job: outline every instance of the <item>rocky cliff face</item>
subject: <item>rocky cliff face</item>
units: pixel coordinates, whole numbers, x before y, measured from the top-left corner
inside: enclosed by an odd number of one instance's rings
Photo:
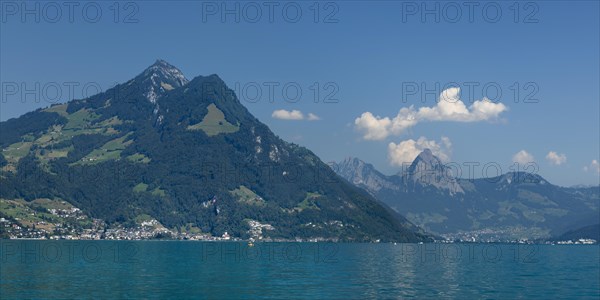
[[[423,187],[431,186],[442,191],[446,191],[452,195],[459,193],[464,193],[464,191],[452,174],[452,170],[444,164],[440,159],[433,155],[430,149],[426,149],[417,156],[408,169],[402,175],[405,184],[409,186],[419,185]]]
[[[328,163],[331,168],[338,174],[353,184],[364,188],[371,193],[377,192],[383,189],[400,189],[394,182],[390,180],[384,175],[379,172],[370,164],[364,162],[359,159],[349,157],[339,163],[333,162]]]

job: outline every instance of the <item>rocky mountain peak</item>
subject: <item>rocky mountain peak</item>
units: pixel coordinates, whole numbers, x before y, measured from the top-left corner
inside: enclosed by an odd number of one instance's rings
[[[327,164],[338,174],[345,178],[350,182],[356,185],[366,187],[368,191],[377,191],[383,188],[393,188],[393,184],[385,178],[386,176],[377,171],[372,165],[354,157],[348,157],[339,163],[333,162]]]
[[[421,169],[434,170],[443,170],[444,166],[441,160],[434,155],[433,154],[430,149],[426,148],[416,157],[409,168],[409,173],[413,173]]]
[[[433,154],[430,149],[424,149],[415,159],[407,170],[403,174],[404,181],[407,183],[419,184],[423,186],[433,186],[441,190],[447,191],[451,194],[464,193],[462,188],[454,177],[449,167],[445,166],[441,160]]]
[[[144,95],[150,102],[155,103],[158,98],[168,91],[182,86],[186,85],[189,81],[180,70],[162,59],[157,59],[154,64],[153,64],[143,71],[135,80],[141,83],[145,90]]]

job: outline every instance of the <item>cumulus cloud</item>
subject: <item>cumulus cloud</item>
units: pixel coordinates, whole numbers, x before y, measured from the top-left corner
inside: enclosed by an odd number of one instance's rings
[[[286,111],[288,110],[280,109],[282,110],[277,110],[273,111],[272,116],[274,118],[284,120],[300,120],[304,119],[304,116],[302,112],[298,110]]]
[[[355,120],[355,125],[359,130],[363,130],[364,134],[363,138],[369,140],[380,140],[386,138],[389,134],[389,128],[391,123],[390,119],[386,117],[382,118],[378,116],[374,116],[371,112],[364,112],[360,117]]]
[[[283,120],[306,120],[313,121],[320,120],[320,118],[316,114],[310,113],[305,117],[305,116],[301,111],[297,110],[293,110],[289,111],[282,109],[278,110],[273,111],[272,116],[273,118]]]
[[[546,155],[546,159],[552,164],[556,165],[560,165],[566,162],[567,158],[565,154],[558,154],[557,152],[551,151]]]
[[[476,101],[468,107],[459,99],[460,88],[454,87],[445,90],[441,93],[437,105],[430,107],[422,107],[417,109],[413,106],[401,108],[396,116],[392,118],[386,117],[375,116],[370,112],[365,112],[359,117],[355,119],[355,128],[363,133],[363,138],[367,140],[382,140],[391,135],[398,135],[402,133],[407,129],[423,121],[475,122],[492,120],[498,118],[500,114],[508,109],[503,103],[494,103],[486,98]]]
[[[442,136],[441,139],[442,144],[446,147],[445,148],[450,150],[452,146],[452,144],[449,138],[444,136]]]
[[[597,160],[593,159],[589,166],[585,166],[583,167],[584,171],[588,172],[589,171],[595,172],[600,174],[600,164]]]
[[[312,121],[320,120],[321,118],[315,114],[311,113],[308,113],[307,120]]]
[[[405,163],[411,163],[424,149],[429,148],[433,154],[445,162],[449,162],[451,151],[451,145],[450,139],[446,137],[442,137],[440,142],[436,142],[435,140],[429,140],[425,137],[421,137],[415,141],[412,139],[406,140],[396,144],[392,142],[388,144],[388,158],[391,164],[399,167]]]
[[[512,157],[513,162],[524,165],[525,164],[529,163],[534,162],[534,158],[531,154],[524,150],[522,150],[518,152]]]

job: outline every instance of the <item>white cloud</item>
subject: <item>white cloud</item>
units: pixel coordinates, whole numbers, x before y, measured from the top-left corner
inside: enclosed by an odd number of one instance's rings
[[[386,117],[382,118],[378,116],[374,116],[369,112],[365,112],[360,117],[355,120],[355,125],[357,129],[365,131],[363,138],[369,140],[381,140],[385,138],[389,135],[389,128],[391,124],[390,119]]]
[[[584,165],[583,170],[587,172],[590,171],[595,172],[600,174],[600,164],[597,160],[593,159],[589,166],[585,166]]]
[[[273,111],[272,116],[274,118],[284,120],[303,120],[304,116],[302,112],[297,110],[288,111],[283,109],[279,110],[277,110]]]
[[[297,110],[293,110],[289,111],[282,109],[278,110],[273,111],[272,116],[273,118],[283,120],[305,120],[312,121],[321,120],[321,118],[315,114],[313,113],[309,113],[305,118],[305,116],[301,111]]]
[[[565,154],[558,154],[557,152],[551,151],[546,155],[546,159],[552,164],[556,165],[560,165],[566,162],[567,158]]]
[[[312,121],[321,120],[321,118],[315,114],[311,113],[308,113],[307,120]]]
[[[428,140],[424,136],[416,140],[411,139],[402,141],[398,144],[392,142],[388,144],[388,159],[392,165],[400,166],[404,163],[411,163],[424,149],[429,148],[433,154],[445,162],[449,161],[451,150],[451,143],[448,137],[442,137],[439,143],[434,140]]]
[[[455,87],[444,90],[440,95],[437,105],[430,107],[422,107],[416,110],[413,106],[401,108],[397,115],[393,118],[376,116],[369,112],[365,112],[359,117],[355,119],[355,128],[363,133],[363,138],[367,140],[382,140],[391,135],[398,135],[402,133],[407,129],[414,126],[419,122],[424,121],[442,121],[465,122],[476,122],[497,119],[500,114],[508,109],[503,103],[494,103],[486,98],[474,102],[471,106],[467,107],[459,98],[460,88]]]
[[[450,140],[448,137],[442,136],[441,139],[441,141],[447,149],[451,149],[452,145],[451,141]]]
[[[529,163],[534,162],[534,158],[531,154],[524,150],[522,150],[518,152],[512,157],[513,162],[523,165]]]

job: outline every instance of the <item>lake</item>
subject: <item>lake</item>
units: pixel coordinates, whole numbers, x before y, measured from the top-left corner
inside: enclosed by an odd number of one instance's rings
[[[267,298],[322,299],[409,298],[480,298],[495,299],[518,298],[571,298],[600,299],[600,245],[524,245],[494,244],[372,244],[298,243],[256,243],[253,248],[244,243],[229,242],[159,241],[68,241],[0,240],[0,299],[40,298],[49,299],[82,298],[165,298],[248,299]]]

